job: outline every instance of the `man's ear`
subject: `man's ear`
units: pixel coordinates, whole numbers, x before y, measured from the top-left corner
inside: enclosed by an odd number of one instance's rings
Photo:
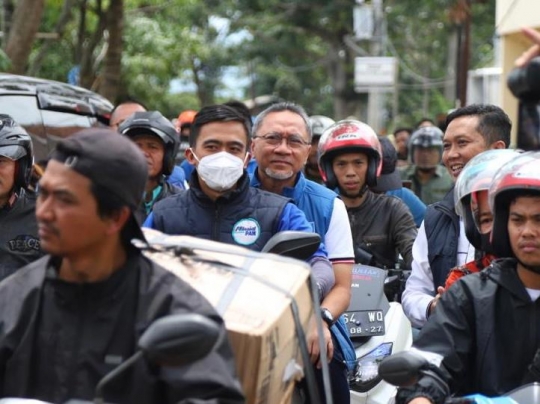
[[[490,145],[489,149],[505,149],[507,148],[505,142],[501,140],[498,140]]]
[[[109,234],[120,233],[122,229],[126,224],[132,213],[131,209],[127,206],[123,206],[108,217],[107,216],[108,226],[107,233]]]
[[[307,148],[307,153],[306,158],[303,164],[304,166],[306,165],[309,158],[310,153],[311,151],[312,145],[309,145]]]
[[[187,161],[191,164],[195,166],[197,165],[198,161],[195,157],[195,155],[191,147],[190,147],[186,149],[184,153]]]
[[[249,152],[247,152],[245,157],[244,160],[244,168],[247,168],[252,157],[252,154]]]

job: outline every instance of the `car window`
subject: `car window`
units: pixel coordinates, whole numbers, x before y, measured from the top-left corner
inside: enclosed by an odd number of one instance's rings
[[[25,128],[31,137],[33,142],[34,154],[43,158],[47,156],[49,150],[40,112],[37,105],[36,97],[32,95],[10,95],[0,95],[0,112],[11,116],[18,123]],[[40,160],[36,157],[36,161]]]
[[[41,114],[43,118],[43,122],[47,139],[47,143],[49,151],[53,150],[57,142],[66,137],[82,129],[96,125],[96,119],[74,114],[67,112],[62,112],[41,110]]]

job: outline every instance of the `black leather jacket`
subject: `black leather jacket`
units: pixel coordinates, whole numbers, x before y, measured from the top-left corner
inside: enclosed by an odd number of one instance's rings
[[[403,257],[406,269],[410,268],[412,261],[412,247],[417,234],[417,229],[413,218],[407,206],[398,198],[382,194],[376,194],[368,190],[366,198],[360,207],[347,209],[351,226],[355,248],[359,247],[365,250],[373,256],[373,261],[369,264],[382,268],[395,268],[399,253]]]
[[[414,346],[420,350],[440,354],[443,358],[440,368],[441,373],[450,387],[450,391],[457,396],[479,393],[489,396],[499,396],[527,382],[534,380],[539,381],[537,377],[531,379],[528,368],[540,346],[540,299],[533,301],[516,273],[516,260],[507,258],[494,261],[490,266],[479,273],[467,275],[456,282],[443,294],[434,311],[423,328]],[[396,403],[407,403],[415,397],[422,396],[429,398],[435,403],[443,403],[445,397],[441,385],[430,377],[424,375],[414,387],[399,389]]]
[[[34,193],[25,191],[21,189],[12,204],[8,204],[0,209],[0,281],[13,273],[18,269],[39,258],[45,254],[41,250],[35,213],[36,197]]]

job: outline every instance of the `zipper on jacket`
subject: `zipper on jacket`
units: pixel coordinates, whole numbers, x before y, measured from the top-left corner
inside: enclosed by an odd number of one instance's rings
[[[217,203],[216,206],[214,218],[214,224],[213,228],[212,239],[215,241],[221,241],[219,236],[220,236],[219,232],[220,228],[220,207]]]
[[[77,299],[80,303],[77,315],[78,316],[77,325],[75,336],[76,340],[72,352],[72,357],[70,358],[69,375],[70,373],[69,382],[67,385],[67,393],[68,391],[67,400],[74,398],[76,393],[74,390],[78,384],[76,381],[78,362],[79,357],[83,357],[80,355],[81,339],[84,335],[83,331],[85,326],[85,319],[87,304],[87,299],[86,297],[87,291],[84,287],[81,291],[81,298]]]

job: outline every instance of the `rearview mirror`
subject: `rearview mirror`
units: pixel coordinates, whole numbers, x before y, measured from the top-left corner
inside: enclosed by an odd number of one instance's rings
[[[269,239],[263,248],[261,252],[271,253],[294,258],[301,260],[307,260],[318,250],[321,240],[320,236],[316,233],[297,231],[283,231],[277,233]]]
[[[153,322],[140,338],[138,344],[145,357],[152,363],[164,366],[178,366],[194,362],[209,354],[218,340],[220,333],[220,328],[218,324],[207,317],[193,313],[191,314],[179,314],[163,317]]]

